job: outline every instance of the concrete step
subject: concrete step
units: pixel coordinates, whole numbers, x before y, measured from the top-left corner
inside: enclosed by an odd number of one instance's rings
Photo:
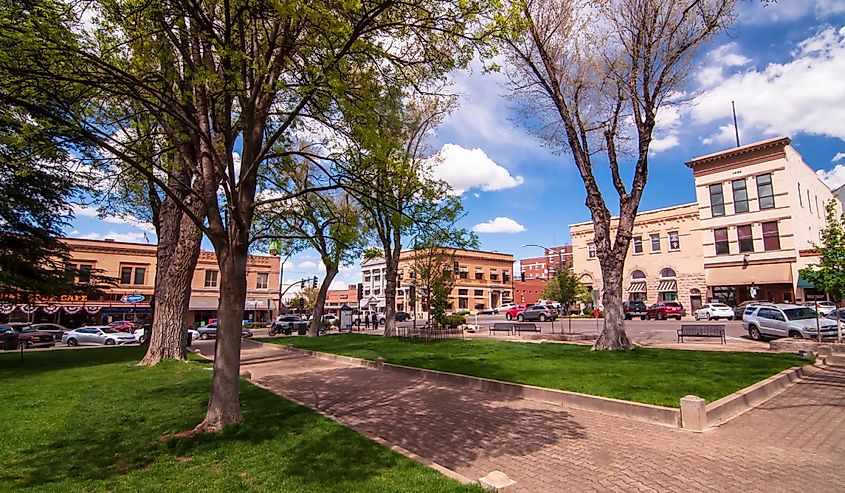
[[[833,353],[827,357],[826,362],[829,365],[841,366],[845,366],[845,354],[841,353]]]

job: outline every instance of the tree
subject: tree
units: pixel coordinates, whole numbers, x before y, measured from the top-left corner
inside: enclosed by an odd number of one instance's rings
[[[840,302],[845,298],[845,213],[839,213],[836,200],[833,199],[826,204],[826,220],[827,224],[821,232],[821,245],[813,245],[819,254],[819,262],[800,270],[800,275],[817,289],[830,295]],[[837,337],[840,343],[842,339],[841,327],[837,324],[838,328]],[[819,340],[821,343],[821,331],[819,331]]]
[[[550,279],[544,288],[543,297],[547,299],[551,299],[560,303],[567,311],[570,333],[571,331],[571,305],[581,298],[587,290],[581,282],[581,277],[574,273],[571,266],[559,264],[554,277]]]
[[[123,97],[156,116],[170,147],[194,172],[191,192],[205,207],[204,217],[194,213],[162,177],[168,170],[152,170],[126,153],[114,131],[118,123],[104,119],[109,113],[97,113],[96,120],[47,108],[41,114],[64,124],[76,124],[85,138],[128,163],[161,188],[213,244],[220,273],[219,321],[210,398],[205,418],[194,432],[215,431],[242,420],[238,391],[241,323],[246,295],[246,267],[256,209],[275,203],[281,206],[293,196],[258,196],[259,170],[280,147],[292,155],[298,153],[299,132],[332,127],[353,112],[364,111],[374,95],[357,93],[359,67],[374,67],[383,86],[411,87],[421,78],[444,78],[447,72],[469,61],[480,5],[460,0],[437,0],[420,9],[417,4],[388,1],[344,3],[317,1],[304,3],[279,0],[258,3],[235,1],[137,3],[133,0],[97,0],[99,29],[78,46],[57,38],[28,53],[29,58],[73,56],[73,82],[86,86],[95,105]],[[16,90],[17,86],[50,79],[50,71],[19,71],[0,85],[0,102],[30,105]],[[296,195],[345,186],[327,165],[325,180],[314,190],[297,190]]]
[[[290,299],[289,306],[303,310],[307,313],[313,313],[314,308],[315,308],[319,291],[311,286],[308,285]]]
[[[626,349],[634,347],[625,332],[622,305],[622,275],[634,220],[647,179],[649,154],[659,110],[676,101],[683,92],[696,52],[731,20],[735,0],[526,0],[517,4],[518,13],[522,18],[521,26],[505,40],[509,73],[514,95],[523,102],[526,113],[525,124],[556,150],[567,150],[574,160],[586,189],[586,201],[594,226],[598,260],[601,267],[605,326],[593,349]],[[619,220],[611,227],[611,215],[596,176],[598,162],[608,162],[614,191],[618,197]],[[622,177],[621,164],[628,150],[633,160],[633,175],[629,186]]]

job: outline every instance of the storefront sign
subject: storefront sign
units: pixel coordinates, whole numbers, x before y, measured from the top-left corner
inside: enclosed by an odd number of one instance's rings
[[[125,295],[119,300],[125,303],[139,303],[144,301],[145,300],[145,296],[144,295],[136,294],[132,294],[128,295]]]

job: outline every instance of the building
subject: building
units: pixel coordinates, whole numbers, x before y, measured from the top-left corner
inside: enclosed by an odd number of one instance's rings
[[[156,245],[110,241],[67,238],[62,241],[68,245],[71,258],[70,262],[82,271],[100,271],[102,275],[115,278],[116,284],[105,289],[103,295],[94,300],[82,295],[68,295],[55,298],[36,298],[36,302],[30,306],[7,304],[0,304],[0,317],[13,321],[56,322],[69,327],[77,327],[84,324],[100,324],[123,319],[145,321],[152,317],[151,301],[153,296],[156,273]],[[246,318],[257,321],[268,321],[275,312],[278,293],[279,257],[251,255],[248,260]],[[211,252],[201,252],[193,278],[189,310],[189,320],[200,323],[216,317],[219,294],[219,278],[215,255]],[[77,282],[87,282],[86,278]]]
[[[835,196],[790,144],[790,138],[779,137],[695,158],[685,164],[693,170],[697,199],[695,203],[639,213],[635,221],[632,240],[625,264],[624,298],[651,303],[664,300],[679,300],[692,311],[704,300],[717,300],[733,305],[752,299],[780,302],[798,302],[824,296],[800,277],[799,271],[817,260],[812,248],[825,224],[825,204]],[[592,222],[570,225],[575,270],[584,276],[584,283],[596,290],[602,287],[593,238]]]
[[[385,299],[386,281],[386,263],[384,257],[376,257],[371,259],[362,259],[361,264],[362,286],[361,299],[357,300],[359,309],[371,312],[375,311],[384,314],[386,305]]]
[[[812,249],[826,223],[824,206],[835,196],[790,144],[790,138],[779,137],[696,158],[686,164],[693,170],[700,213],[704,262],[709,297],[735,305],[749,299],[760,299],[778,302],[796,302],[814,294],[810,288],[799,287],[799,270],[814,262],[816,257],[800,254]]]
[[[703,264],[701,236],[698,204],[693,203],[638,213],[633,227],[631,243],[626,257],[623,275],[623,299],[644,301],[649,304],[659,301],[680,301],[687,309],[695,310],[702,304],[706,286]],[[593,242],[594,234],[592,221],[570,225],[575,273],[582,277],[582,282],[590,289],[601,289],[602,277],[595,246]],[[615,235],[615,226],[619,218],[613,218],[611,222],[612,235]]]
[[[449,311],[473,311],[496,307],[502,304],[512,302],[513,285],[512,272],[514,259],[511,254],[473,250],[455,249],[448,249],[446,255],[450,256],[458,269],[453,288],[450,294]],[[397,310],[421,313],[427,310],[418,295],[415,304],[411,302],[411,291],[419,287],[414,275],[417,252],[410,250],[401,252],[399,267],[399,284],[397,294]],[[447,266],[451,271],[453,266]]]
[[[543,297],[542,294],[548,281],[544,279],[528,279],[527,276],[525,282],[518,279],[514,280],[514,299],[513,303],[528,305],[534,304]]]
[[[346,289],[334,290],[328,289],[324,306],[324,313],[333,313],[339,316],[340,312],[340,308],[346,305],[353,309],[358,307],[358,286],[354,284],[350,284]]]
[[[542,279],[546,280],[553,276],[557,265],[561,263],[567,266],[572,266],[572,245],[565,245],[548,248],[545,248],[544,256],[520,259],[520,273],[526,280],[533,279]]]

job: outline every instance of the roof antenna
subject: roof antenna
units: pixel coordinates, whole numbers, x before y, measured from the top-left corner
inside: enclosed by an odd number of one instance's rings
[[[735,105],[734,101],[732,101],[733,118],[734,122],[736,141],[736,146],[740,148],[740,141],[738,128],[736,112]]]

